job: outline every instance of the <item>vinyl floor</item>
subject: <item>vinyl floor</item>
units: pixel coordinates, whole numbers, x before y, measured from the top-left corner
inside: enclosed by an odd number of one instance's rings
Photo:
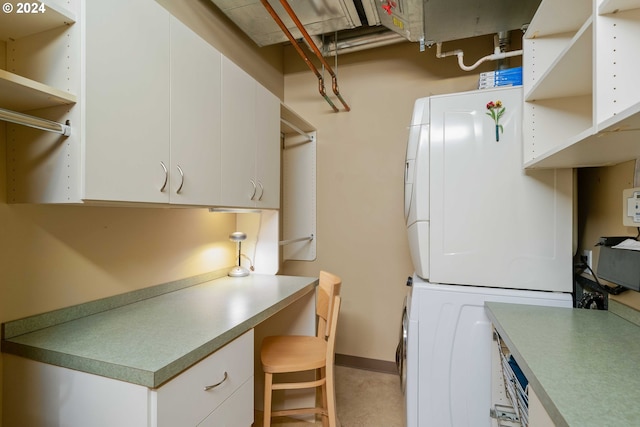
[[[405,405],[398,375],[370,371],[340,366],[336,366],[336,400],[338,415],[341,427],[404,427],[406,423],[405,418]],[[274,418],[272,423],[273,427],[301,427],[322,426],[321,422],[317,420],[315,424],[283,418]],[[262,412],[256,412],[254,427],[262,427]]]

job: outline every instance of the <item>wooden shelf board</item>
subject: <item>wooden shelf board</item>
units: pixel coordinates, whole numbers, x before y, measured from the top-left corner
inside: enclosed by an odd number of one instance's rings
[[[622,132],[640,130],[640,102],[639,102],[611,117],[598,123],[598,130],[601,132]]]
[[[281,119],[285,120],[295,126],[299,129],[305,132],[311,132],[317,130],[314,127],[292,110],[285,104],[281,103],[280,111],[280,115]],[[297,131],[286,124],[281,122],[281,132],[285,134],[297,134]]]
[[[20,112],[49,107],[76,103],[76,96],[69,93],[0,69],[0,107]]]
[[[595,134],[582,134],[551,151],[525,164],[525,169],[565,168],[608,166],[618,164],[640,156],[640,146],[637,142],[640,135],[639,131],[602,132]]]
[[[551,0],[543,0],[529,26],[524,36],[526,38],[535,38],[547,35],[564,33],[569,32],[575,32],[582,27],[585,22],[592,14],[591,3],[583,0],[569,0],[565,1]],[[560,15],[563,19],[557,19]]]
[[[598,6],[598,14],[602,15],[604,14],[615,13],[615,12],[640,8],[640,0],[605,0]]]
[[[565,49],[551,65],[526,95],[526,100],[530,101],[534,100],[585,95],[592,93],[593,89],[592,82],[592,21],[590,18],[575,35]]]
[[[41,1],[44,5],[45,9],[45,13],[18,13],[18,2],[13,0],[3,2],[6,4],[11,4],[13,8],[12,13],[0,12],[0,40],[6,41],[11,39],[15,40],[27,36],[74,23],[76,20],[74,13],[54,3],[47,1]]]

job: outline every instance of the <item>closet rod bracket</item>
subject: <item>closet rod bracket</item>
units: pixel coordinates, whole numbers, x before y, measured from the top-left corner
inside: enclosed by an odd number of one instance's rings
[[[280,241],[278,245],[283,246],[298,242],[307,241],[313,241],[314,239],[314,234],[310,234],[310,236],[293,239]]]

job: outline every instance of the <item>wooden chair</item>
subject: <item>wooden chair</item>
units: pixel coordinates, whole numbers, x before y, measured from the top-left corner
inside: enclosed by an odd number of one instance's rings
[[[317,336],[278,336],[266,337],[263,341],[261,349],[261,360],[265,377],[264,418],[263,427],[271,426],[271,417],[304,414],[321,414],[323,418],[323,426],[337,427],[338,423],[336,412],[334,378],[334,359],[335,337],[337,322],[341,299],[339,295],[341,286],[341,279],[330,273],[321,271],[319,277],[319,284],[316,295]],[[322,392],[322,407],[291,409],[276,411],[271,410],[273,390],[316,388],[321,386]],[[274,383],[273,379],[274,374],[308,371],[316,370],[316,380],[310,381]]]

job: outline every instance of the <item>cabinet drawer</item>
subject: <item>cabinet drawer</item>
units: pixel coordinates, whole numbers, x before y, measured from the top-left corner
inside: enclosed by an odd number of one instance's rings
[[[157,427],[195,426],[211,413],[253,376],[253,346],[254,338],[253,329],[246,333],[190,368],[161,387],[157,391]],[[205,387],[221,382],[218,386],[206,391]]]
[[[196,427],[250,427],[254,421],[254,410],[253,406],[254,394],[254,383],[252,376],[239,389]]]

